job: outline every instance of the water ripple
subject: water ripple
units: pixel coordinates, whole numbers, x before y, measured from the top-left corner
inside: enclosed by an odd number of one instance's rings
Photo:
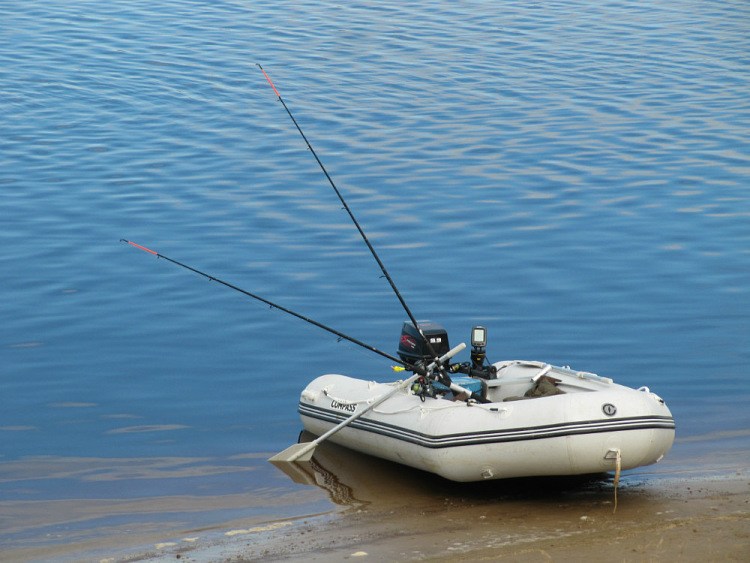
[[[50,0],[5,6],[0,54],[0,218],[3,319],[0,334],[3,394],[0,446],[5,462],[29,456],[131,457],[221,455],[278,450],[299,430],[294,406],[300,389],[314,374],[336,371],[388,378],[386,365],[313,329],[118,243],[124,236],[269,298],[391,352],[404,314],[288,117],[254,64],[262,62],[368,233],[414,312],[445,324],[456,341],[476,321],[490,326],[491,358],[534,357],[614,376],[628,385],[649,385],[670,401],[684,437],[749,427],[748,415],[720,416],[736,397],[748,395],[747,373],[750,325],[750,199],[746,185],[750,169],[750,8],[745,1],[698,3],[685,1],[508,3],[423,1],[405,3],[243,2]]]

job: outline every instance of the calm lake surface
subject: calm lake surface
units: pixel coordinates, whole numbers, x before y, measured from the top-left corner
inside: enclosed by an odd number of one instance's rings
[[[488,359],[535,359],[600,373],[632,387],[646,385],[666,399],[677,421],[677,442],[658,470],[675,473],[696,465],[710,472],[728,459],[750,458],[750,3],[694,1],[508,3],[425,1],[407,3],[124,1],[55,0],[3,3],[0,36],[0,385],[0,545],[20,559],[106,536],[122,550],[148,531],[197,527],[325,512],[333,505],[318,489],[294,484],[264,460],[297,440],[301,426],[295,409],[301,388],[318,374],[340,372],[383,381],[394,378],[386,360],[264,305],[119,242],[124,237],[265,297],[393,354],[405,314],[314,160],[255,63],[263,64],[342,192],[415,315],[446,325],[453,344],[467,340],[473,323],[489,327]]]

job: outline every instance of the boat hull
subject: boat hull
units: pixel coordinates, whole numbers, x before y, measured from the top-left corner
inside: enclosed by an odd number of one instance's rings
[[[613,471],[619,454],[622,470],[656,463],[671,448],[675,432],[674,421],[669,410],[661,399],[646,389],[636,390],[613,383],[609,380],[580,382],[571,377],[572,382],[561,382],[560,387],[570,384],[564,394],[517,401],[470,405],[464,402],[430,398],[424,401],[407,390],[397,394],[330,437],[331,441],[354,450],[434,473],[454,481],[465,482],[528,476],[574,475]],[[316,379],[302,392],[299,409],[303,425],[309,432],[320,435],[392,389],[392,384],[381,384],[329,373]]]

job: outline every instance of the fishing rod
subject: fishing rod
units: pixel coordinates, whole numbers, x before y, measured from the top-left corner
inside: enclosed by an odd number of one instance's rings
[[[275,303],[230,283],[203,272],[195,268],[166,256],[146,247],[126,239],[120,239],[120,241],[140,250],[144,251],[204,277],[210,281],[214,281],[243,294],[247,296],[267,304],[270,308],[282,311],[329,332],[335,335],[340,339],[346,340],[384,357],[392,361],[402,365],[407,369],[413,371],[419,368],[407,363],[401,359],[391,355],[339,331]]]
[[[306,136],[269,76],[260,64],[256,63],[260,69],[308,147],[351,219],[391,287],[407,315],[425,343],[430,354],[437,360],[439,356],[429,341],[425,336],[416,319],[409,308],[384,265],[355,216],[320,159]],[[442,363],[438,362],[438,368],[443,382],[449,385],[451,381]]]
[[[210,281],[214,281],[227,287],[259,301],[269,306],[284,312],[335,335],[340,339],[346,340],[399,364],[406,369],[415,373],[414,377],[421,376],[433,377],[431,370],[435,365],[441,366],[444,359],[450,357],[462,349],[465,345],[458,346],[443,358],[436,358],[435,362],[427,366],[410,364],[401,359],[391,355],[315,320],[300,314],[228,282],[164,255],[156,251],[126,239],[120,239],[120,241],[159,258],[163,259],[206,278]],[[487,402],[484,398],[473,392],[449,381],[448,386],[455,394],[465,394],[469,397],[479,402]]]

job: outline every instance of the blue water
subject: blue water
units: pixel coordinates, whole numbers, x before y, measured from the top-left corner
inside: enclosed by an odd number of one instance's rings
[[[489,327],[488,359],[539,359],[611,376],[627,386],[647,385],[666,399],[679,425],[673,459],[683,459],[725,436],[728,449],[750,451],[750,163],[750,6],[744,1],[694,3],[688,1],[511,3],[421,1],[406,3],[123,1],[56,0],[3,3],[0,33],[0,311],[0,475],[0,505],[9,519],[17,517],[3,501],[169,496],[195,490],[191,466],[212,492],[292,490],[269,474],[262,459],[296,440],[300,426],[295,406],[305,382],[324,372],[342,372],[380,380],[392,379],[386,360],[118,241],[130,239],[393,353],[405,314],[308,150],[255,64],[263,64],[352,208],[416,316],[445,324],[454,343],[467,339],[472,323]],[[243,459],[260,460],[248,473]]]

